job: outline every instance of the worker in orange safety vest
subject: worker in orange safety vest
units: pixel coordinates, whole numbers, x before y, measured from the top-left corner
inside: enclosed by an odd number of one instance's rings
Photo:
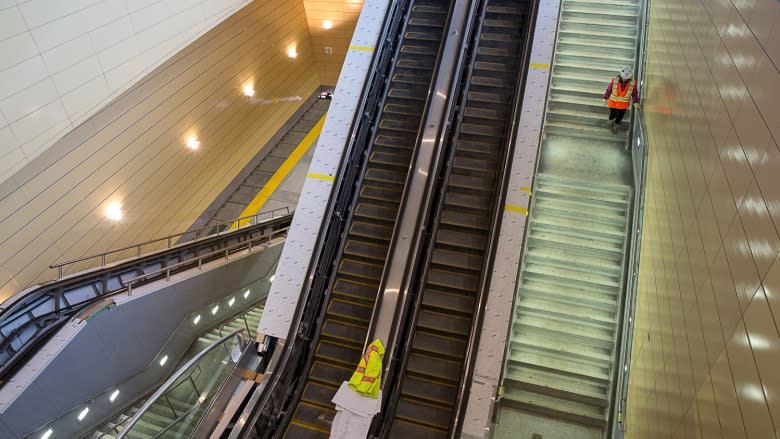
[[[613,133],[616,133],[627,110],[633,103],[639,103],[639,97],[636,81],[632,79],[633,77],[633,72],[631,67],[627,66],[622,69],[619,73],[611,82],[607,88],[603,97],[605,103],[610,109],[610,113],[608,125]]]
[[[349,387],[362,395],[375,399],[378,397],[381,383],[382,363],[382,357],[385,351],[383,344],[378,338],[370,344],[360,361],[358,366],[349,381]]]

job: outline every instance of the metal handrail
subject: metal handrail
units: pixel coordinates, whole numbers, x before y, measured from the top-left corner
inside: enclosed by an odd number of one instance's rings
[[[135,257],[141,257],[141,248],[148,245],[163,242],[167,242],[167,248],[169,249],[178,244],[173,244],[173,239],[187,235],[198,236],[198,233],[207,230],[211,230],[217,227],[227,225],[231,228],[235,222],[239,228],[256,224],[259,216],[270,214],[272,219],[275,218],[276,212],[284,211],[286,215],[290,213],[289,207],[281,207],[270,211],[258,213],[209,226],[165,236],[147,241],[103,252],[66,261],[54,263],[49,266],[50,269],[58,268],[58,279],[62,279],[63,275],[63,267],[88,260],[100,258],[100,267],[106,266],[106,256],[136,248],[136,253]]]
[[[244,346],[245,340],[242,334],[243,329],[239,329],[221,338],[199,353],[187,362],[160,387],[142,406],[134,415],[130,421],[116,439],[121,439],[126,438],[127,434],[149,408],[153,404],[181,377],[182,377],[187,370],[206,355],[218,347],[222,346],[226,341],[234,337],[238,339],[239,346]]]
[[[214,251],[161,268],[160,269],[139,275],[124,282],[127,289],[128,295],[132,295],[132,288],[134,284],[142,281],[157,277],[164,273],[166,281],[170,281],[171,272],[183,267],[192,265],[196,261],[200,270],[202,270],[202,265],[204,260],[211,259],[218,255],[224,255],[226,263],[229,259],[229,255],[241,249],[245,248],[251,253],[253,249],[254,242],[260,240],[266,240],[270,243],[277,234],[282,233],[286,233],[290,227],[284,227],[245,241],[236,243],[219,250]]]

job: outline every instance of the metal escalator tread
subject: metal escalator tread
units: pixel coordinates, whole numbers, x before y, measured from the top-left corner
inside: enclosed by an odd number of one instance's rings
[[[463,110],[464,116],[457,130],[453,163],[448,170],[447,186],[444,190],[444,206],[439,215],[430,266],[423,276],[422,306],[414,326],[411,350],[406,365],[400,400],[392,422],[390,437],[439,438],[448,437],[458,390],[465,378],[463,372],[468,340],[472,330],[475,302],[485,265],[487,238],[497,197],[496,181],[508,143],[504,137],[510,129],[513,99],[522,55],[522,34],[527,27],[529,4],[487,0],[485,12]],[[428,410],[413,404],[428,403]]]
[[[331,433],[314,429],[303,425],[293,420],[288,426],[285,432],[285,437],[299,439],[328,439]]]
[[[325,305],[325,317],[319,329],[313,363],[306,373],[303,395],[292,410],[292,418],[284,431],[284,438],[325,438],[332,422],[333,404],[329,401],[342,381],[348,380],[362,354],[361,350],[376,297],[389,242],[398,213],[399,206],[424,108],[424,100],[431,82],[435,63],[441,43],[450,0],[416,0],[393,63],[385,104],[374,124],[376,130],[374,140],[367,152],[368,158],[362,171],[363,179],[347,230],[341,258],[336,264],[332,293]]]
[[[349,368],[327,363],[322,361],[315,361],[310,372],[310,379],[336,386],[340,386],[342,382],[348,380],[351,376],[354,370]]]
[[[404,381],[402,392],[404,396],[413,398],[417,400],[426,401],[447,405],[453,405],[457,389],[455,385],[448,384],[411,376],[407,376]]]

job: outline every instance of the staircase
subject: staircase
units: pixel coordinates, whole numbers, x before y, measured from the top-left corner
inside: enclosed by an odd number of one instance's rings
[[[523,410],[605,430],[609,411],[623,277],[630,196],[630,186],[582,182],[539,174],[537,179],[525,253],[515,307],[503,382],[503,402]]]
[[[624,146],[628,139],[629,113],[625,117],[617,134],[611,134],[607,124],[609,110],[602,102],[603,94],[610,80],[626,65],[633,66],[638,29],[639,0],[563,0],[558,38],[552,72],[545,126],[545,141],[553,141],[560,136],[594,140]]]
[[[204,348],[214,343],[226,335],[240,329],[244,329],[250,338],[254,337],[257,331],[258,325],[264,309],[265,302],[264,299],[261,303],[245,312],[235,317],[227,322],[213,328],[200,336],[197,340]]]

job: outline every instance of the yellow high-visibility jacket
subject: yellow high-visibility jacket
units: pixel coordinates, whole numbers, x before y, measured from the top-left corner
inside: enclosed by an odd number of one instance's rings
[[[349,381],[349,386],[359,394],[375,399],[377,399],[379,394],[381,380],[382,366],[382,357],[385,350],[380,340],[377,339],[369,345],[358,366]]]

